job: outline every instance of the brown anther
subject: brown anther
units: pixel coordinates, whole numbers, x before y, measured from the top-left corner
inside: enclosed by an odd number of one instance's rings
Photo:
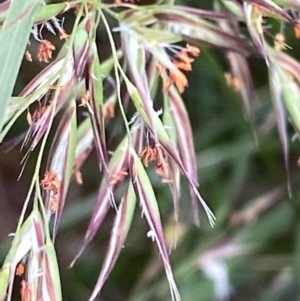
[[[33,123],[35,123],[42,118],[43,115],[47,109],[47,106],[42,106],[37,108],[32,116],[31,121]],[[30,119],[29,120],[30,122]]]
[[[74,170],[73,173],[75,177],[76,182],[81,185],[83,184],[83,180],[82,173],[81,174],[80,170]]]
[[[186,47],[186,51],[191,55],[194,57],[198,57],[200,54],[200,49],[198,47],[187,44]]]
[[[184,73],[179,70],[179,69],[175,67],[172,71],[170,69],[169,74],[169,76],[164,86],[164,91],[167,91],[170,87],[171,85],[175,83],[176,86],[179,92],[179,93],[183,93],[185,89],[185,88],[188,84],[188,81]]]
[[[50,171],[46,171],[43,180],[41,181],[41,185],[44,190],[49,192],[52,191],[56,196],[58,193],[58,192],[60,185],[60,180],[59,180],[56,172]]]
[[[242,87],[242,83],[240,79],[238,77],[234,77],[233,75],[229,73],[225,73],[225,78],[227,83],[229,87],[234,88],[232,89],[236,92],[239,92],[240,91]]]
[[[173,59],[173,68],[169,68],[168,73],[168,77],[164,85],[164,91],[167,91],[171,85],[175,84],[179,92],[179,93],[183,93],[188,83],[187,79],[185,75],[182,71],[192,71],[192,64],[194,60],[200,53],[200,49],[187,43],[186,48],[182,48],[180,52],[175,55]],[[156,67],[159,74],[162,75],[163,71],[163,67],[158,64]]]
[[[261,16],[259,16],[256,21],[255,23],[256,25],[257,30],[260,35],[263,35],[263,30],[264,32],[263,27],[263,17]]]
[[[67,40],[68,39],[70,35],[66,33],[64,29],[61,28],[59,31],[59,36],[60,40],[64,40],[62,39]]]
[[[26,50],[24,55],[26,60],[30,62],[32,62],[32,56],[28,50]]]
[[[149,147],[151,146],[146,146],[141,152],[139,155],[144,165],[144,166],[148,167],[151,162],[156,160],[156,157],[155,148]]]
[[[80,173],[80,168],[83,163],[85,160],[89,151],[87,151],[87,153],[85,152],[81,154],[81,155],[75,158],[73,168],[73,174],[77,183],[81,185],[82,183],[83,185],[83,179],[81,171]]]
[[[57,212],[58,208],[58,200],[57,196],[55,196],[52,198],[51,199],[49,203],[49,208],[53,214],[54,213]]]
[[[256,4],[252,4],[253,8],[253,11],[257,14],[259,14],[265,17],[266,16],[268,15],[269,11],[267,9],[260,5]]]
[[[22,263],[20,263],[17,267],[15,274],[18,276],[20,276],[24,274],[25,268],[24,264]]]
[[[56,172],[50,171],[46,171],[44,177],[44,178],[41,182],[41,184],[42,188],[50,194],[49,207],[49,208],[53,214],[54,213],[57,211],[58,207],[58,200],[59,194],[60,180],[59,180]]]
[[[190,71],[192,70],[192,66],[191,63],[182,62],[182,61],[180,62],[174,62],[174,65],[179,69],[186,71]]]
[[[20,289],[21,297],[21,301],[31,301],[32,297],[32,292],[30,287],[29,286],[28,282],[27,282],[24,280],[22,280],[21,285],[21,291]]]
[[[109,102],[105,103],[102,109],[103,116],[105,120],[108,119],[106,120],[113,118],[115,115],[115,105],[113,103]]]
[[[90,91],[87,91],[82,95],[81,100],[81,106],[82,106],[86,107],[89,102],[91,94],[90,95]]]
[[[300,37],[300,25],[296,25],[294,28],[294,32],[297,39],[299,39]]]
[[[167,163],[165,159],[166,156],[164,150],[159,146],[152,147],[147,145],[139,155],[144,165],[144,166],[148,167],[151,162],[155,162],[156,173],[161,177],[162,177],[164,183],[170,183],[169,174],[167,167]]]
[[[49,86],[49,89],[52,90],[56,90],[60,88],[63,88],[64,86],[65,85],[58,86],[57,84],[53,84]]]
[[[169,177],[169,173],[167,168],[167,164],[165,158],[166,156],[164,151],[161,147],[157,147],[155,148],[156,166],[156,172],[163,180],[163,182],[170,182]]]
[[[40,62],[43,62],[41,61],[48,63],[50,58],[52,58],[52,53],[54,49],[55,51],[55,47],[50,41],[46,40],[42,40],[38,48],[38,53],[37,55]]]
[[[156,173],[162,178],[164,183],[168,183],[171,182],[168,178],[167,180],[168,176],[168,173],[165,168],[163,164],[159,164],[161,165],[157,165],[156,168]]]
[[[86,108],[87,108],[90,113],[93,114],[93,110],[92,109],[89,100],[90,102],[91,95],[90,91],[87,91],[82,95],[81,100],[81,104],[78,106],[82,106]]]
[[[118,171],[111,175],[110,185],[114,185],[118,182],[122,181],[125,177],[126,175],[127,177],[128,173],[126,170],[122,169],[123,170]]]
[[[285,49],[287,45],[285,43],[285,36],[279,33],[278,35],[277,33],[274,39],[274,47],[275,49],[281,51],[279,50]]]
[[[189,56],[187,51],[185,50],[187,49],[182,49],[180,53],[176,54],[175,57],[179,59],[179,61],[188,65],[190,65],[194,60],[194,58],[192,58]]]
[[[242,83],[240,79],[238,77],[234,77],[232,83],[232,88],[233,88],[235,92],[240,92],[242,87]]]
[[[26,117],[28,124],[28,125],[32,125],[33,123],[32,116],[30,112],[29,113],[29,109],[26,116]]]
[[[156,62],[155,67],[159,75],[162,75],[164,68],[162,65],[163,64],[157,63]]]

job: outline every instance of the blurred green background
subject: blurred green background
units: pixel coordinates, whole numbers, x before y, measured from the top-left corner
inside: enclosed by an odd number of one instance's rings
[[[299,169],[297,163],[299,152],[298,142],[290,142],[290,164],[292,187],[292,197],[288,197],[286,171],[268,88],[267,69],[263,61],[256,58],[249,59],[257,97],[255,101],[255,133],[258,143],[249,124],[244,119],[240,99],[227,85],[223,74],[229,69],[221,51],[202,46],[200,57],[195,61],[193,71],[188,74],[189,86],[183,96],[192,124],[200,178],[200,191],[216,215],[217,221],[215,228],[210,228],[205,216],[201,211],[201,227],[197,228],[191,222],[191,209],[188,187],[183,183],[181,203],[181,221],[177,228],[179,240],[170,257],[179,290],[184,301],[234,300],[244,301],[253,300],[265,301],[300,300],[299,284],[300,262],[300,227],[299,223],[300,209]],[[72,182],[65,212],[56,243],[62,278],[64,301],[87,300],[97,279],[107,247],[114,215],[113,209],[96,236],[72,270],[69,265],[80,248],[96,199],[100,176],[97,168],[96,157],[93,153],[82,169],[84,183],[82,187]],[[107,301],[160,301],[171,300],[163,266],[156,247],[146,235],[148,230],[146,223],[137,209],[131,230],[120,257],[98,300]],[[0,260],[3,260],[9,246],[7,235],[15,230],[23,200],[26,195],[35,158],[32,156],[21,179],[17,183],[22,155],[18,146],[10,148],[14,137],[23,131],[26,121],[25,117],[16,124],[7,141],[0,148],[0,237],[1,241]],[[154,170],[150,170],[160,207],[167,240],[171,244],[175,226],[172,220],[172,199],[168,187],[162,185]],[[24,63],[20,71],[20,80],[15,90],[21,89],[43,65]],[[210,9],[211,0],[180,1],[186,5]],[[287,42],[294,48],[288,51],[299,59],[299,41],[291,39]],[[107,51],[106,40],[99,29],[99,51]],[[290,128],[290,141],[294,130]]]

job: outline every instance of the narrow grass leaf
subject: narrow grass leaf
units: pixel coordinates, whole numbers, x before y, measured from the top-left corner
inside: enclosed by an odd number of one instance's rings
[[[32,301],[36,301],[42,299],[42,291],[40,279],[38,276],[42,273],[42,265],[43,255],[45,243],[45,237],[44,228],[45,224],[41,216],[40,212],[35,208],[31,214],[32,220],[32,243],[29,255],[28,255],[26,263],[26,280],[27,284],[31,291],[32,297]]]
[[[145,124],[153,135],[156,131],[158,141],[161,145],[172,158],[176,163],[186,178],[189,183],[191,189],[195,194],[202,205],[206,213],[211,226],[213,226],[215,218],[213,214],[203,199],[198,191],[196,186],[198,185],[190,176],[187,172],[178,153],[174,147],[174,145],[167,133],[165,128],[158,115],[155,111],[153,117],[153,123],[155,126],[155,130],[150,126],[152,125],[144,108],[143,103],[138,92],[136,88],[128,79],[124,78],[128,91],[138,112]]]
[[[180,42],[182,39],[180,35],[167,31],[163,31],[158,29],[145,27],[137,27],[134,29],[136,33],[138,33],[140,37],[144,40],[153,45],[165,44],[171,44]],[[129,35],[131,38],[133,34],[131,31]]]
[[[194,150],[194,146],[192,129],[190,124],[189,117],[182,99],[180,95],[177,91],[173,85],[169,91],[171,110],[173,117],[176,121],[175,125],[177,134],[180,139],[178,139],[178,143],[180,154],[184,168],[191,179],[196,186],[198,185],[198,176],[196,155]]]
[[[290,79],[284,74],[280,74],[280,79],[282,82],[282,91],[284,103],[287,110],[289,114],[291,120],[298,135],[298,139],[300,136],[300,89],[299,85]]]
[[[92,126],[94,134],[94,139],[99,165],[100,171],[103,167],[106,177],[107,175],[107,169],[108,155],[106,147],[105,136],[105,124],[103,115],[102,111],[103,105],[103,86],[102,79],[103,75],[101,72],[101,67],[97,53],[96,45],[92,44],[91,48],[91,52],[88,61],[88,71],[89,75],[88,82],[88,90],[90,93],[90,99],[89,101],[91,109],[89,112]]]
[[[130,9],[124,10],[125,11],[119,13],[117,17],[120,23],[125,22],[131,27],[136,26],[138,23],[140,27],[146,27],[150,25],[153,25],[156,21],[151,12],[152,8],[148,10],[149,9],[141,9],[137,10],[133,8],[134,9]]]
[[[33,244],[33,248],[38,251],[39,249],[40,251],[45,242],[44,225],[40,212],[37,210],[35,208],[31,214],[32,222],[32,227],[34,235]]]
[[[270,89],[274,107],[275,111],[278,130],[282,147],[284,157],[284,161],[288,179],[288,183],[289,191],[290,193],[290,183],[289,160],[289,145],[288,140],[287,125],[286,114],[283,102],[282,96],[282,92],[281,81],[275,64],[271,63],[269,67],[269,75]]]
[[[27,99],[24,97],[11,97],[11,98],[8,103],[8,105],[6,109],[4,123],[5,124],[15,115],[17,111],[19,111],[21,107],[25,104],[27,105]]]
[[[108,278],[112,270],[123,247],[124,242],[126,239],[128,232],[130,228],[134,212],[136,205],[136,198],[132,184],[130,184],[128,189],[126,193],[122,199],[115,219],[110,238],[109,246],[106,254],[100,274],[92,294],[90,298],[90,301],[94,300],[101,290],[105,282]]]
[[[300,135],[299,99],[300,72],[300,64],[296,60],[292,58],[288,55],[281,52],[269,49],[268,51],[272,60],[277,67],[276,70],[278,74],[281,88],[282,90],[282,98],[286,108],[291,118],[293,124],[298,135]]]
[[[172,300],[180,300],[180,296],[174,279],[173,274],[169,260],[168,252],[166,247],[166,243],[163,232],[157,200],[155,195],[150,181],[141,161],[133,150],[129,165],[130,175],[136,196],[140,203],[141,207],[142,213],[145,217],[147,222],[150,229],[148,235],[157,245],[160,254],[162,258],[166,274],[169,284]]]
[[[80,80],[82,77],[85,70],[87,59],[88,55],[87,57],[89,46],[89,37],[88,32],[90,28],[91,24],[91,20],[87,15],[80,23],[75,34],[73,46],[74,69],[78,80]]]
[[[300,10],[300,0],[274,0],[274,3],[280,6],[291,9]]]
[[[243,103],[243,108],[245,117],[253,124],[253,102],[255,101],[254,88],[251,75],[247,61],[245,57],[235,52],[229,52],[225,55],[229,63],[231,73],[230,76],[232,76],[234,84],[231,84],[232,88],[238,93]],[[240,31],[236,24],[225,20],[221,20],[217,23],[225,30],[233,34],[240,35]],[[221,5],[215,5],[215,8],[221,12],[226,11],[226,7],[220,4]],[[242,12],[243,14],[242,5],[238,5]]]
[[[105,177],[102,181],[99,190],[96,204],[87,230],[85,236],[84,241],[80,249],[75,258],[71,264],[72,267],[75,262],[81,255],[86,247],[91,241],[101,225],[108,211],[111,207],[111,193],[117,188],[120,183],[120,181],[126,174],[128,167],[127,156],[128,158],[127,150],[128,138],[124,138],[115,151],[109,162],[108,167],[108,174],[110,175],[110,179],[109,183]]]
[[[171,5],[161,5],[154,7],[151,11],[154,15],[157,13],[166,13],[166,14],[174,12],[175,13],[181,12],[185,12],[191,15],[202,18],[206,19],[215,20],[232,20],[233,16],[227,13],[216,12],[216,11],[205,10],[197,8],[180,5],[175,5],[177,6]]]
[[[176,131],[179,138],[178,143],[179,153],[184,167],[187,174],[197,188],[199,186],[198,181],[198,173],[197,164],[192,131],[188,115],[182,99],[180,95],[177,91],[174,86],[169,89],[169,95],[171,103],[171,111],[173,115],[173,119],[176,120],[175,125]],[[190,191],[192,204],[193,208],[193,215],[195,223],[199,226],[198,204],[197,200],[197,196],[195,195],[194,190],[190,186]]]
[[[94,147],[94,137],[90,119],[86,118],[80,125],[78,128],[77,133],[77,143],[75,156],[74,165],[74,170],[78,172],[80,168],[84,162],[91,152]]]
[[[7,14],[7,12],[11,3],[11,0],[7,0],[1,3],[0,4],[0,22],[3,22],[4,21]]]
[[[169,167],[169,177],[171,181],[169,184],[173,196],[174,214],[174,219],[176,223],[179,221],[179,211],[180,189],[180,171],[176,163],[169,157],[167,157],[167,164]],[[164,106],[163,123],[167,126],[166,130],[170,138],[176,146],[177,146],[180,139],[178,135],[178,130],[177,132],[175,124],[179,121],[175,119],[172,113],[172,109],[168,95],[168,93],[164,93]]]
[[[42,6],[39,7],[36,12],[34,16],[34,22],[37,23],[41,23],[49,20],[56,17],[61,13],[62,13],[65,11],[66,5],[65,3],[59,3],[55,4],[50,4]]]
[[[239,36],[233,35],[223,30],[213,23],[196,17],[190,14],[180,11],[168,13],[156,13],[155,17],[165,25],[168,30],[176,34],[180,34],[184,39],[191,40],[194,45],[196,45],[200,42],[225,49],[241,53],[246,54],[250,52],[252,48],[248,42],[243,38]]]
[[[299,85],[300,85],[300,63],[287,54],[279,51],[275,51],[274,49],[270,48],[269,47],[268,52],[270,56],[276,63],[280,65],[280,67],[286,74],[291,76],[297,80]]]
[[[45,252],[44,250],[43,273],[43,300],[52,301],[62,301],[62,293],[61,289],[60,276],[58,264],[56,253],[53,243],[49,236],[46,239]]]
[[[3,265],[3,266],[0,271],[0,301],[1,301],[5,300],[7,292],[7,288],[9,284],[10,269],[10,265]]]
[[[244,115],[249,121],[253,121],[253,103],[255,99],[254,90],[252,79],[248,65],[245,57],[236,53],[230,52],[226,54],[229,62],[232,74],[240,83],[240,86],[236,88],[241,98],[243,103]]]
[[[132,80],[140,96],[140,100],[143,102],[143,106],[148,119],[151,124],[151,128],[154,129],[154,137],[155,135],[155,128],[153,122],[153,114],[156,114],[153,109],[153,101],[151,98],[150,91],[145,70],[146,72],[146,54],[144,49],[140,47],[138,37],[133,31],[128,32],[122,32],[122,43],[124,47],[124,55],[127,61]]]
[[[0,49],[0,57],[1,67],[0,71],[1,93],[0,128],[1,131],[4,124],[6,108],[12,93],[23,57],[33,23],[33,17],[37,6],[38,0],[30,0],[26,1],[11,1],[4,23],[0,31],[0,45],[3,45]],[[12,63],[15,66],[12,68]]]
[[[294,24],[297,24],[297,21],[287,13],[284,9],[277,5],[274,1],[270,0],[246,0],[249,2],[257,5],[261,7],[267,9],[265,10],[269,11],[272,17],[276,17],[280,19],[285,19],[285,20]]]
[[[0,272],[0,301],[6,300],[10,300],[12,292],[12,288],[14,280],[16,267],[21,260],[30,250],[32,242],[31,238],[32,232],[32,220],[30,215],[22,225],[18,231],[15,235],[11,244],[11,248],[5,258],[2,268]]]
[[[269,60],[267,55],[265,42],[262,25],[262,21],[263,13],[260,11],[255,10],[253,5],[246,2],[244,2],[244,7],[245,19],[248,30],[252,38],[260,53],[261,53],[265,60],[267,65],[268,65]]]
[[[236,0],[221,0],[222,5],[226,8],[226,10],[235,16],[236,16],[239,21],[241,21],[245,19],[245,17],[242,4],[240,3]]]

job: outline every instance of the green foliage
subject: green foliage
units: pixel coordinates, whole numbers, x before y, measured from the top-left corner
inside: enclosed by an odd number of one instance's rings
[[[101,300],[239,300],[296,300],[299,271],[298,197],[299,193],[297,164],[300,123],[300,64],[288,45],[298,45],[300,1],[251,0],[247,1],[224,0],[204,1],[199,9],[194,2],[176,3],[172,1],[95,1],[26,1],[8,0],[0,4],[0,37],[1,87],[0,138],[3,149],[22,142],[23,159],[21,181],[28,178],[27,195],[18,200],[22,208],[13,237],[5,239],[0,251],[3,263],[0,273],[0,300],[12,300],[21,285],[21,300],[95,300],[100,293]],[[26,63],[39,69],[27,79]],[[12,129],[22,134],[21,139],[11,140]],[[268,78],[256,80],[263,72]],[[18,120],[26,120],[27,124],[17,124]],[[1,218],[7,222],[10,218],[4,214]],[[32,170],[30,177],[26,169]],[[202,193],[210,206],[203,200]]]

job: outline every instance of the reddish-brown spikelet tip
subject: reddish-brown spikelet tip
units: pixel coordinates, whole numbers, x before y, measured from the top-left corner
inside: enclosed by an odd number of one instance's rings
[[[21,285],[21,292],[20,290],[21,296],[21,301],[31,301],[32,297],[32,292],[30,287],[28,283],[24,280],[22,280]]]
[[[42,62],[42,61],[47,63],[50,61],[48,60],[52,58],[52,51],[56,49],[55,47],[50,41],[46,40],[42,40],[38,48],[38,52],[37,56],[39,61]]]
[[[105,119],[110,119],[114,117],[115,115],[115,105],[112,103],[105,103],[102,109],[102,112]]]
[[[294,28],[294,32],[297,39],[299,39],[300,37],[300,25],[296,25]]]
[[[16,275],[19,276],[23,275],[25,270],[25,267],[23,263],[20,263],[17,267],[16,271]]]
[[[53,214],[54,213],[58,210],[58,198],[56,194],[50,201],[49,204],[49,208]]]
[[[26,60],[30,62],[32,62],[32,56],[28,50],[27,49],[24,55]]]
[[[59,180],[56,172],[50,171],[46,171],[43,179],[41,182],[41,184],[44,190],[49,191],[53,191],[55,195],[58,191],[58,189],[60,185],[60,181]]]
[[[278,35],[277,33],[274,39],[274,47],[275,49],[280,51],[281,50],[286,48],[285,40],[285,36],[279,33]]]
[[[74,170],[74,173],[73,171],[75,178],[76,182],[81,185],[83,184],[83,180],[82,173],[81,174],[80,170]]]
[[[79,106],[83,106],[83,107],[87,108],[90,113],[93,114],[93,111],[91,106],[90,103],[91,94],[89,90],[87,91],[83,94],[81,98],[81,102]]]
[[[170,71],[169,77],[168,80],[169,80],[166,85],[165,90],[168,90],[170,86],[171,86],[174,82],[176,86],[179,92],[179,93],[183,93],[185,89],[185,88],[188,84],[188,82],[187,78],[183,72],[182,72],[177,68],[174,70]]]
[[[154,148],[150,147],[151,146],[147,146],[146,145],[139,155],[144,165],[144,166],[148,167],[151,162],[156,160],[156,156],[155,153]]]
[[[242,86],[242,82],[239,78],[234,76],[230,73],[225,73],[225,78],[227,83],[229,87],[234,88],[232,89],[236,92],[239,92],[241,90]]]
[[[124,169],[121,170],[111,175],[110,185],[112,185],[112,186],[121,181],[128,175],[128,172]]]
[[[60,40],[64,40],[62,39],[67,40],[69,38],[69,34],[66,33],[64,29],[60,29],[59,32],[59,36]]]

